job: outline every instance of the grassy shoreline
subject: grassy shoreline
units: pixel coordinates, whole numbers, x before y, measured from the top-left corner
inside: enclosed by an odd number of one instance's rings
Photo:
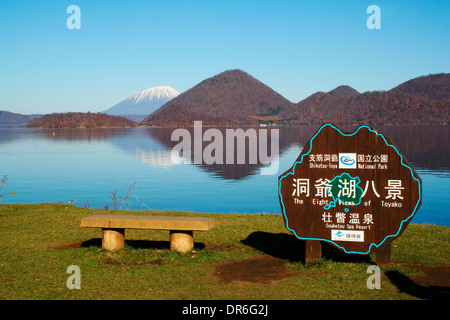
[[[79,227],[81,218],[94,213],[105,213],[105,210],[81,208],[65,204],[0,204],[0,216],[2,238],[0,245],[0,299],[5,300],[27,299],[32,300],[92,300],[175,300],[179,299],[200,300],[255,300],[316,300],[355,299],[364,300],[449,298],[443,292],[448,286],[448,276],[444,274],[450,269],[450,227],[410,224],[402,236],[393,242],[393,263],[391,268],[382,270],[381,290],[369,290],[366,285],[368,276],[367,267],[375,263],[375,256],[345,255],[331,247],[324,247],[324,259],[305,265],[302,258],[302,243],[285,229],[281,215],[273,214],[228,214],[158,211],[133,211],[132,214],[177,215],[215,217],[216,225],[211,231],[194,233],[195,248],[188,255],[169,251],[168,232],[156,230],[127,230],[125,249],[115,252],[108,252],[101,248],[101,230]],[[79,266],[81,271],[81,290],[69,290],[65,284],[70,274],[65,272],[70,265]],[[123,214],[127,211],[106,211],[112,214]],[[427,276],[438,284],[423,281]]]

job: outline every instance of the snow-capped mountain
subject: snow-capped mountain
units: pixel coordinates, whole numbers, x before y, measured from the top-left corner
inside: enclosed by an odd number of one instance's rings
[[[149,115],[170,100],[179,95],[179,92],[169,86],[160,86],[156,87],[153,87],[143,91],[135,94],[131,96],[114,106],[103,112],[110,115]]]

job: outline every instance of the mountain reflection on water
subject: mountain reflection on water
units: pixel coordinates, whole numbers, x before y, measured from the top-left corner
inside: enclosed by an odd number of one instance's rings
[[[90,129],[30,129],[17,135],[17,130],[25,130],[27,129],[0,130],[0,144],[23,138],[29,135],[33,135],[50,140],[54,142],[79,141],[91,142],[104,140],[112,143],[121,149],[132,154],[141,161],[155,166],[170,166],[175,165],[171,159],[171,150],[179,141],[171,141],[171,136],[175,128],[92,128]],[[392,140],[397,148],[408,160],[415,169],[421,169],[436,173],[450,171],[450,126],[383,126],[374,129]],[[299,153],[312,136],[316,133],[319,127],[268,127],[266,128],[254,128],[257,133],[261,130],[267,130],[269,139],[272,128],[279,130],[279,153],[280,157],[290,147],[299,148]],[[239,180],[255,174],[259,174],[259,170],[262,166],[259,162],[253,165],[248,163],[248,153],[246,159],[246,164],[207,164],[203,161],[198,165],[204,170],[218,177],[225,179]],[[224,140],[223,158],[226,158],[226,135],[225,130],[234,128],[218,128],[222,133]],[[193,145],[194,135],[193,128],[187,128],[191,135]],[[202,151],[211,142],[203,140]],[[345,132],[353,132],[355,128],[341,128]],[[193,163],[193,146],[189,162]],[[268,150],[270,156],[270,139],[268,140]],[[204,127],[203,132],[210,128]],[[244,132],[249,128],[243,128]]]

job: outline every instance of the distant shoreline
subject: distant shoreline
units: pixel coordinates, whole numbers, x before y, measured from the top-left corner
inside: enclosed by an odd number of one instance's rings
[[[84,127],[60,127],[56,128],[40,127],[35,127],[31,128],[24,126],[11,126],[0,124],[0,128],[7,129],[50,129],[54,130],[63,129],[112,129],[135,128],[193,128],[195,125],[187,126],[146,126],[124,127]],[[380,125],[354,124],[348,124],[344,125],[335,125],[338,127],[358,127],[362,126],[377,127],[422,127],[426,126],[435,127],[443,127],[450,126],[450,124],[402,124],[384,125]],[[268,126],[250,125],[232,125],[228,126],[220,125],[202,125],[202,127],[215,128],[235,128],[246,127],[261,128],[265,128],[290,127],[315,127],[319,128],[321,125],[310,124],[312,125],[286,125],[281,125]]]

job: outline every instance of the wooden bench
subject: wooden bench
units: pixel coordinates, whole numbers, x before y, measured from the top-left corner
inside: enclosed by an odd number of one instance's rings
[[[85,227],[102,228],[102,247],[107,250],[118,250],[124,248],[124,239],[125,229],[141,229],[170,230],[170,250],[178,251],[184,253],[192,250],[194,244],[193,237],[193,231],[206,231],[214,227],[214,218],[195,217],[165,216],[130,215],[95,214],[81,219],[81,227]]]

